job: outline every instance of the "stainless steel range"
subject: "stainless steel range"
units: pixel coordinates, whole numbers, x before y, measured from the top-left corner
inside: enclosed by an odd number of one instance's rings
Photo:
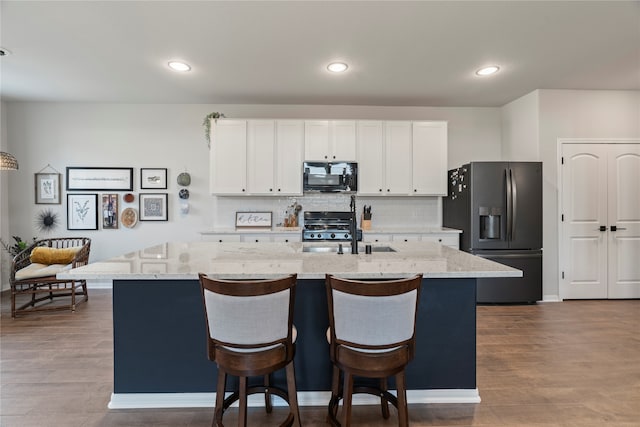
[[[302,241],[347,241],[351,240],[351,235],[350,230],[352,213],[351,212],[321,211],[304,211],[304,228],[302,232]],[[361,229],[357,229],[356,234],[357,240],[362,241],[362,233]]]

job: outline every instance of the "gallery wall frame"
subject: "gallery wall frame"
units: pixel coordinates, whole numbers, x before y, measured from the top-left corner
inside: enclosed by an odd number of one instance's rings
[[[67,194],[67,230],[98,230],[98,212],[97,208],[98,194],[77,194]]]
[[[133,191],[133,168],[123,167],[66,167],[66,191]]]
[[[101,195],[102,228],[103,230],[115,229],[119,229],[119,208],[118,193],[105,193]]]
[[[139,193],[139,221],[168,221],[168,193]]]
[[[140,168],[140,189],[167,189],[167,168]]]
[[[35,204],[61,204],[61,190],[60,173],[34,173],[35,181]]]

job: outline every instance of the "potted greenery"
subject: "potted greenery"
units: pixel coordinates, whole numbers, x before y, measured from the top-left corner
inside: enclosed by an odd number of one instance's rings
[[[31,244],[35,242],[37,239],[36,237],[32,238],[32,242],[23,241],[19,236],[12,236],[15,243],[12,245],[1,240],[0,239],[0,243],[5,250],[13,257],[17,255]]]
[[[210,147],[210,140],[211,120],[214,119],[223,118],[226,116],[222,113],[216,112],[212,112],[205,116],[204,120],[202,124],[204,126],[205,130],[205,136],[209,149]]]

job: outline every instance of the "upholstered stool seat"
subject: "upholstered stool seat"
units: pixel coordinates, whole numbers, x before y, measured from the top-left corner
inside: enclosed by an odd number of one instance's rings
[[[300,426],[300,422],[294,366],[295,342],[297,331],[293,325],[293,314],[295,293],[296,275],[270,280],[235,281],[215,279],[199,274],[206,319],[208,356],[217,365],[218,375],[213,426],[221,426],[224,413],[234,402],[239,401],[238,426],[247,426],[247,396],[256,393],[265,393],[265,407],[268,414],[272,409],[271,395],[279,396],[289,404],[290,413],[280,426]],[[271,385],[270,374],[281,369],[286,369],[287,390]],[[227,375],[238,376],[239,388],[225,398]],[[257,386],[249,386],[248,377],[263,376],[263,383]]]
[[[410,278],[384,281],[362,281],[342,279],[327,274],[326,281],[330,326],[327,332],[330,350],[330,357],[333,364],[332,393],[328,408],[328,421],[335,426],[341,425],[337,417],[339,402],[343,401],[343,425],[350,426],[352,394],[365,393],[380,396],[383,418],[390,418],[388,402],[397,407],[399,426],[408,426],[408,412],[406,400],[405,367],[413,359],[415,346],[415,324],[422,274]],[[355,386],[353,376],[378,379],[378,386],[367,385]],[[397,397],[387,391],[387,379],[391,376],[395,377]],[[341,373],[345,377],[342,387],[340,381]]]

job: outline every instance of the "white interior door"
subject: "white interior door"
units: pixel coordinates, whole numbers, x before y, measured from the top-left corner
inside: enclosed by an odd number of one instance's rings
[[[615,298],[640,298],[640,144],[573,144],[563,144],[562,186],[561,205],[563,215],[561,244],[562,256],[561,270],[564,276],[560,290],[562,299]]]
[[[561,287],[561,298],[569,299],[607,298],[607,232],[600,227],[607,227],[607,144],[563,144],[562,151],[564,162],[562,166],[562,193],[563,237],[562,246],[564,261],[561,269],[564,275]]]
[[[608,298],[640,298],[640,144],[614,144],[609,146],[608,173],[608,223],[609,229],[608,250],[609,254],[608,263]]]

